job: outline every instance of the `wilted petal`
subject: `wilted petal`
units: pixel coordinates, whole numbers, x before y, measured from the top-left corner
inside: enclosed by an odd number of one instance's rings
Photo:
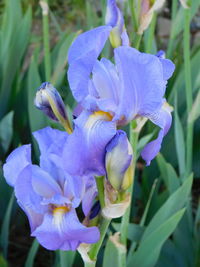
[[[171,111],[169,107],[164,104],[162,108],[157,112],[148,116],[147,116],[154,124],[158,125],[161,129],[158,135],[157,139],[156,139],[153,141],[152,141],[145,146],[141,153],[142,158],[146,161],[147,166],[150,165],[151,160],[157,155],[161,148],[162,141],[165,135],[166,135],[170,128],[172,119],[171,115]]]
[[[55,217],[55,214],[49,213],[45,214],[44,220],[41,226],[38,227],[32,234],[32,236],[35,236],[41,245],[50,250],[65,249],[75,250],[80,242],[89,243],[93,243],[97,242],[100,236],[99,232],[97,227],[90,227],[88,228],[81,224],[78,219],[75,210],[70,211],[65,213],[60,216],[58,221]]]
[[[86,97],[88,93],[88,84],[90,77],[91,72],[95,62],[102,50],[109,35],[111,28],[110,26],[101,26],[96,28],[82,34],[78,36],[69,49],[68,58],[69,63],[68,76],[70,87],[75,98],[78,102],[82,101]]]
[[[132,184],[133,178],[133,171],[129,171],[129,166],[131,170],[132,168],[131,169],[132,161],[132,149],[125,132],[119,130],[117,133],[109,143],[106,147],[106,155],[105,159],[106,165],[107,178],[113,187],[117,190],[125,190]]]
[[[19,174],[27,165],[31,164],[31,145],[24,145],[16,149],[10,154],[6,160],[6,162],[3,167],[4,176],[6,180],[9,185],[14,186]]]
[[[162,65],[158,57],[145,53],[141,53],[134,48],[126,47],[120,47],[115,49],[115,59],[117,66],[120,78],[121,86],[121,91],[120,100],[121,100],[116,118],[118,119],[122,116],[124,116],[127,122],[128,121],[132,120],[136,115],[140,115],[144,112],[149,113],[155,112],[162,105],[162,101],[166,86],[166,82],[163,78],[163,70]]]
[[[101,111],[95,112],[93,113],[85,111],[75,120],[75,129],[72,135],[70,135],[65,146],[63,156],[65,169],[71,174],[81,175],[89,173],[93,173],[97,175],[105,174],[104,161],[105,147],[107,144],[116,133],[116,124],[110,120],[112,120],[111,115],[105,112]]]

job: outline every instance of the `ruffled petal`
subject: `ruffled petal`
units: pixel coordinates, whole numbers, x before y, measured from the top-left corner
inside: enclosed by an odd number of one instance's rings
[[[31,164],[31,145],[24,145],[14,150],[8,157],[3,167],[4,176],[6,180],[9,185],[14,186],[19,174],[27,165]]]
[[[39,130],[33,133],[33,134],[39,145],[41,156],[44,155],[45,157],[47,153],[53,153],[58,155],[62,155],[62,151],[63,143],[65,143],[68,137],[68,136],[67,132],[62,131],[55,129],[50,128],[52,127],[46,127],[46,128]]]
[[[96,28],[82,34],[78,36],[71,46],[69,50],[68,57],[69,66],[68,73],[68,78],[71,90],[75,98],[78,102],[82,101],[88,94],[88,84],[90,77],[91,72],[95,62],[102,50],[109,35],[111,28],[110,26],[101,26]]]
[[[160,60],[161,63],[163,67],[163,76],[164,80],[168,80],[172,75],[175,69],[175,66],[171,60],[167,59],[165,59],[165,52],[163,50],[159,50],[161,51],[158,51],[156,55]]]
[[[168,106],[167,108],[164,103],[162,108],[159,111],[149,115],[145,115],[155,124],[158,125],[161,129],[159,132],[157,139],[154,140],[147,144],[144,148],[141,153],[142,158],[146,161],[146,166],[150,165],[151,160],[157,155],[161,148],[162,141],[165,135],[166,135],[170,128],[172,119],[171,115],[171,111]]]
[[[75,210],[72,209],[71,211],[61,215],[58,220],[54,217],[57,216],[50,213],[45,214],[43,223],[32,233],[32,236],[35,236],[41,245],[50,250],[64,249],[65,250],[75,250],[80,242],[89,243],[93,243],[97,242],[100,236],[99,231],[97,227],[86,227],[80,223],[76,214]]]
[[[158,57],[149,54],[141,53],[134,48],[126,47],[120,47],[115,49],[115,59],[120,78],[121,88],[120,103],[117,116],[115,118],[120,119],[123,115],[126,119],[126,121],[132,120],[136,115],[140,115],[145,112],[146,113],[152,113],[159,109],[162,105],[162,101],[166,86],[166,82],[163,78],[163,70],[162,65]]]
[[[116,124],[110,120],[113,118],[108,114],[101,111],[92,113],[84,110],[75,122],[75,129],[73,133],[69,137],[64,149],[64,153],[63,156],[64,162],[63,164],[67,172],[71,174],[80,175],[91,173],[97,175],[101,175],[105,174],[104,161],[105,147],[110,140],[116,133]]]

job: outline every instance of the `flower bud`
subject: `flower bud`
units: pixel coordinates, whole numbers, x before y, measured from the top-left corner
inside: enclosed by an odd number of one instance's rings
[[[154,11],[156,11],[161,8],[164,4],[165,0],[142,0],[141,4],[141,8],[139,21],[139,25],[138,34],[143,34],[143,33],[148,27],[152,20]]]
[[[122,45],[129,45],[129,39],[125,29],[124,20],[120,10],[119,9],[116,4],[115,0],[108,0],[107,3],[107,7],[105,20],[106,24],[112,26],[112,29],[109,36],[110,42],[113,47],[114,48],[118,47]]]
[[[45,82],[41,84],[42,85],[38,88],[34,102],[35,106],[39,109],[43,111],[50,119],[57,121],[59,121],[70,134],[72,132],[71,128],[67,115],[65,108],[65,106],[61,97],[57,90],[48,82]]]
[[[114,189],[118,191],[125,191],[132,184],[133,180],[133,165],[132,163],[133,153],[132,149],[125,132],[120,130],[117,133],[107,146],[106,149],[106,155],[105,159],[107,178]]]

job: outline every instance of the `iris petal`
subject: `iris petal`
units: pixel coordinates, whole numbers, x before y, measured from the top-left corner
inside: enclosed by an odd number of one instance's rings
[[[90,172],[96,175],[100,175],[105,174],[104,159],[105,147],[110,140],[116,133],[116,123],[112,122],[112,118],[110,114],[101,111],[92,113],[84,110],[75,122],[75,129],[73,134],[69,136],[68,141],[66,144],[64,151],[63,158],[65,160],[63,165],[70,174],[77,174],[81,175],[86,174]]]
[[[68,76],[70,87],[75,98],[78,102],[82,101],[86,97],[88,93],[88,84],[90,77],[91,72],[95,62],[104,46],[106,41],[108,38],[111,28],[110,26],[101,26],[96,28],[82,34],[78,36],[69,49],[68,58],[69,63]]]
[[[6,180],[9,185],[14,186],[19,174],[27,165],[31,164],[31,146],[29,145],[24,145],[14,150],[8,157],[3,167],[4,175],[4,176]]]
[[[60,249],[71,250],[75,250],[80,242],[89,243],[94,243],[98,241],[99,237],[99,232],[97,227],[86,227],[80,223],[76,214],[75,210],[72,209],[71,211],[67,212],[61,216],[59,220],[59,224],[55,223],[55,219],[53,214],[49,213],[45,214],[44,220],[42,224],[32,233],[32,236],[35,236],[42,245],[46,248],[52,250]]]
[[[150,113],[155,112],[162,104],[162,100],[165,90],[166,82],[163,78],[163,70],[162,65],[158,57],[149,54],[141,53],[134,48],[126,47],[120,47],[115,49],[115,59],[117,66],[120,78],[121,84],[121,89],[120,102],[118,114],[117,118],[119,119],[123,114],[128,122],[131,120],[137,115],[142,115],[143,112]]]
[[[151,160],[157,155],[161,148],[162,141],[164,137],[167,133],[168,132],[171,125],[172,118],[171,115],[169,108],[166,108],[164,105],[159,111],[152,114],[146,116],[155,124],[158,125],[161,129],[159,132],[157,139],[154,140],[147,144],[144,148],[141,153],[142,158],[146,161],[147,166],[150,165]]]

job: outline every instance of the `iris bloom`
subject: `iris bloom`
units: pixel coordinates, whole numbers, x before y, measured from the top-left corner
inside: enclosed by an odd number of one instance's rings
[[[146,146],[142,152],[142,156],[148,166],[152,159],[156,156],[160,149],[163,138],[167,133],[171,124],[171,111],[166,104],[164,96],[168,79],[172,76],[174,69],[174,65],[171,61],[160,56],[142,53],[133,48],[126,46],[121,46],[114,49],[114,56],[115,64],[105,58],[97,59],[100,54],[112,28],[109,26],[101,26],[92,30],[79,35],[70,47],[68,57],[69,61],[68,78],[71,90],[76,100],[79,104],[79,110],[83,110],[75,121],[75,134],[69,137],[70,146],[70,150],[65,149],[65,158],[67,167],[72,172],[78,170],[84,172],[84,168],[80,168],[85,164],[91,170],[95,171],[99,174],[105,174],[105,170],[102,166],[104,158],[105,150],[106,145],[116,133],[117,126],[122,126],[139,117],[145,117],[151,120],[155,124],[161,128],[157,138]],[[75,165],[68,162],[71,160],[77,160],[77,168],[73,169]],[[79,155],[76,154],[79,150]]]
[[[87,215],[91,208],[94,195],[94,180],[89,177],[70,176],[63,168],[61,162],[62,152],[62,148],[68,137],[67,133],[52,129],[48,127],[33,134],[39,145],[41,153],[40,160],[40,167],[31,163],[31,149],[30,145],[25,145],[20,147],[13,151],[7,159],[6,163],[3,168],[6,180],[14,189],[17,200],[20,206],[24,211],[28,217],[31,229],[32,236],[37,238],[40,244],[46,248],[52,250],[75,250],[80,243],[94,243],[98,241],[99,237],[99,231],[97,227],[87,227],[81,224],[76,213],[76,209],[80,204],[83,199],[84,201],[84,211]],[[88,197],[88,188],[92,193],[91,197],[84,199],[84,193]]]

